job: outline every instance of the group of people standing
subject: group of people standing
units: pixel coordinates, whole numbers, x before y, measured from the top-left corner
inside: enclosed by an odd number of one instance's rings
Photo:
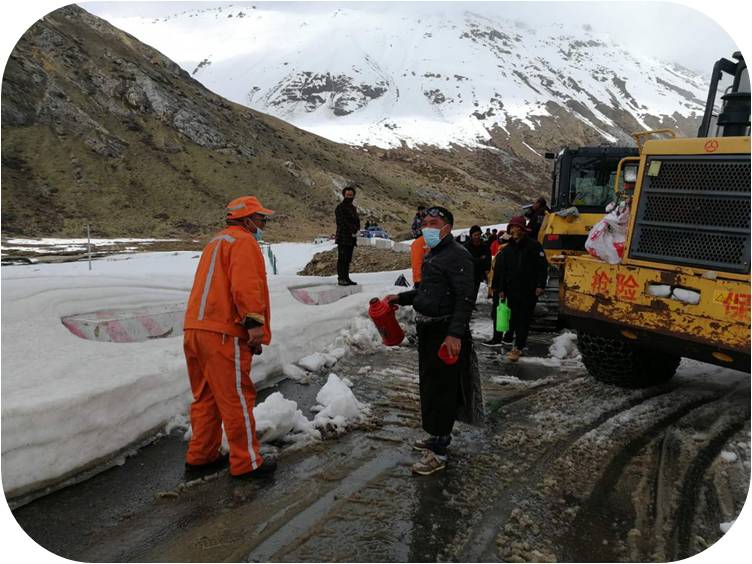
[[[508,237],[501,233],[496,241],[484,241],[479,227],[473,226],[469,241],[463,245],[452,236],[453,214],[441,205],[420,209],[419,233],[413,246],[414,289],[384,297],[387,302],[415,308],[419,362],[419,382],[422,424],[428,436],[412,445],[424,455],[411,469],[417,475],[428,475],[445,468],[455,420],[477,425],[483,421],[483,404],[477,364],[469,325],[482,278],[493,271],[491,286],[495,301],[507,299],[512,310],[512,324],[502,340],[513,339],[518,359],[524,346],[534,303],[545,287],[545,258],[538,242],[528,237],[526,221],[520,216],[509,220]],[[232,200],[226,207],[226,227],[212,238],[201,254],[188,302],[184,323],[184,350],[193,399],[190,411],[192,434],[186,456],[186,478],[193,479],[227,468],[237,479],[253,479],[272,475],[277,462],[261,455],[253,414],[256,392],[251,376],[252,361],[271,340],[271,310],[264,260],[259,244],[267,220],[273,213],[251,195]],[[349,268],[361,223],[354,205],[355,187],[350,185],[342,190],[343,201],[336,208],[338,259],[338,285],[356,284],[349,278]],[[220,451],[223,427],[229,446],[229,455]]]

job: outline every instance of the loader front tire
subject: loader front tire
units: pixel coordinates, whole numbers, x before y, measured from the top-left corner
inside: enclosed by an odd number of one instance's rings
[[[642,388],[665,383],[673,377],[681,359],[679,356],[652,349],[636,346],[626,340],[601,336],[584,331],[578,331],[578,348],[582,356],[582,360],[590,375],[598,381],[626,388]]]

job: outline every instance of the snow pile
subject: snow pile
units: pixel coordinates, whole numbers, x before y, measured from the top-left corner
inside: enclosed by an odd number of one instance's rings
[[[95,261],[91,272],[85,262],[2,267],[2,451],[3,489],[12,498],[91,468],[93,461],[105,465],[137,443],[169,427],[188,427],[184,416],[192,399],[180,335],[131,343],[98,342],[82,339],[68,332],[60,318],[82,313],[185,302],[193,282],[199,252],[127,254]],[[317,352],[333,365],[352,346],[374,351],[384,346],[372,322],[366,316],[369,298],[395,292],[393,272],[356,275],[363,291],[325,306],[306,306],[296,301],[286,288],[301,282],[301,277],[283,274],[269,276],[272,319],[272,343],[253,359],[252,379],[259,390],[276,382],[283,374],[293,378],[306,378],[304,370],[293,365]],[[308,260],[321,247],[311,244],[294,245],[286,244],[278,258],[282,272]],[[332,283],[332,278],[306,277],[306,281]]]
[[[287,364],[283,366],[282,370],[285,377],[297,381],[301,381],[305,380],[307,376],[307,372],[301,368],[293,364]]]
[[[575,333],[566,331],[554,338],[554,339],[549,349],[550,355],[555,358],[562,360],[569,358],[575,358],[579,357],[579,352],[576,346],[577,336]]]
[[[344,432],[349,424],[364,421],[370,412],[370,407],[366,404],[359,402],[345,380],[339,378],[334,372],[328,375],[327,381],[316,396],[316,401],[321,405],[313,406],[312,411],[318,411],[314,420],[314,425],[318,428],[334,428],[339,432]]]
[[[284,440],[288,442],[294,442],[308,438],[320,439],[321,435],[312,422],[305,417],[295,401],[286,399],[280,392],[275,392],[254,408],[253,412],[256,424],[256,430],[259,441],[267,443],[279,440]]]
[[[321,352],[316,352],[306,356],[298,361],[297,364],[301,367],[311,372],[315,372],[324,367],[332,367],[338,360],[332,355]]]

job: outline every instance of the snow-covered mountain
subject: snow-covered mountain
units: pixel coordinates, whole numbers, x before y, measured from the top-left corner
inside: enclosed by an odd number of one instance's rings
[[[450,5],[435,4],[436,12],[419,11],[403,4],[381,5],[378,11],[366,4],[316,6],[280,3],[254,7],[226,5],[187,11],[160,18],[106,17],[112,23],[166,54],[210,89],[231,100],[281,118],[297,126],[339,142],[390,147],[424,145],[447,147],[451,145],[482,146],[523,131],[540,133],[560,120],[587,132],[588,137],[606,142],[624,142],[632,131],[671,126],[690,134],[703,111],[708,81],[688,69],[630,52],[609,35],[594,32],[589,25],[534,27],[496,15],[492,17]]]

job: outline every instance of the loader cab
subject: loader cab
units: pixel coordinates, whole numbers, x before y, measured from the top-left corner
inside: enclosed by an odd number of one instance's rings
[[[557,155],[546,154],[554,159],[551,200],[551,206],[554,212],[575,206],[580,213],[605,213],[605,208],[615,197],[614,188],[617,166],[622,158],[630,156],[638,156],[638,149],[631,147],[617,147],[604,146],[600,147],[563,148]]]
[[[750,136],[750,86],[749,73],[744,58],[740,52],[735,52],[732,56],[733,61],[723,58],[714,64],[703,120],[698,131],[698,137],[717,137]]]

